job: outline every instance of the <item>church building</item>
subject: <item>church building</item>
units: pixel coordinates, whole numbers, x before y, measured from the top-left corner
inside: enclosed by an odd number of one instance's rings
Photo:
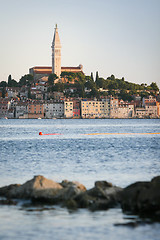
[[[47,77],[52,73],[56,74],[60,80],[61,72],[72,72],[76,73],[79,72],[83,73],[83,67],[80,63],[80,65],[76,67],[62,67],[61,64],[61,45],[58,31],[57,24],[56,24],[55,28],[54,35],[51,48],[52,48],[52,66],[36,66],[29,69],[29,74],[32,74],[34,78],[34,80],[37,80],[42,78]]]

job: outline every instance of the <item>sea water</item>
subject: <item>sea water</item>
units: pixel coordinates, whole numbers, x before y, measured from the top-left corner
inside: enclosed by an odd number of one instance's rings
[[[160,175],[160,134],[145,134],[148,133],[160,133],[160,119],[79,119],[75,120],[63,119],[20,120],[14,119],[10,120],[0,119],[0,187],[14,183],[23,183],[37,175],[42,175],[47,178],[60,182],[65,179],[78,181],[84,184],[88,189],[93,187],[96,180],[105,180],[111,182],[116,186],[124,187],[136,181],[149,181],[155,176]],[[120,226],[116,226],[117,223],[126,223],[132,220],[136,221],[137,217],[124,215],[120,208],[111,209],[107,211],[103,211],[91,212],[85,209],[80,209],[74,212],[58,206],[32,206],[20,202],[15,206],[0,206],[0,239],[70,239],[113,239],[147,239],[158,240],[160,235],[160,223],[144,224],[135,228]],[[39,135],[39,131],[45,134],[56,134],[54,135]]]

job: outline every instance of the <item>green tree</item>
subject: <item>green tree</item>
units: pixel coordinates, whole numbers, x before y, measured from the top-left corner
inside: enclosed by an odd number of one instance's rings
[[[118,85],[116,81],[111,81],[108,86],[109,91],[110,90],[114,89],[118,89]]]
[[[4,86],[2,89],[2,98],[5,98],[6,90],[6,88]]]
[[[88,89],[91,89],[96,88],[96,85],[94,81],[88,81],[85,83],[85,87]]]
[[[92,81],[94,81],[93,72],[91,72],[91,77]]]
[[[84,86],[83,82],[80,82],[79,80],[79,82],[75,84],[76,88],[77,88],[77,92],[76,92],[78,96],[84,98],[85,96]]]
[[[9,86],[12,80],[12,78],[10,74],[8,77],[8,86]]]
[[[32,98],[31,93],[30,87],[28,90],[28,98],[31,99]]]
[[[115,76],[112,74],[111,76],[106,79],[112,80],[115,80]]]
[[[82,84],[85,84],[85,75],[83,73],[79,72],[78,73],[77,71],[76,76]]]
[[[99,78],[98,71],[96,73],[96,78],[95,82],[97,82]]]
[[[0,83],[0,87],[7,87],[7,82],[5,81],[1,81]]]
[[[54,81],[59,77],[55,74],[53,73],[49,75],[48,79],[48,83],[51,88],[54,84]]]
[[[150,85],[151,88],[155,91],[159,91],[159,89],[156,83],[157,82],[152,82]]]
[[[111,76],[111,80],[115,80],[115,76],[112,74]]]
[[[13,79],[12,78],[10,74],[8,77],[8,87],[17,87],[18,85],[17,81]]]
[[[52,88],[53,93],[54,91],[57,92],[63,92],[64,88],[64,84],[62,83],[56,83]]]
[[[100,94],[98,90],[96,89],[98,88],[93,88],[91,92],[90,93],[90,97],[94,97],[99,98],[100,96]]]
[[[96,84],[97,88],[105,88],[106,89],[108,85],[108,83],[105,79],[101,78],[98,78],[97,82],[96,80]]]
[[[30,87],[33,82],[34,78],[33,80],[33,75],[29,74],[25,74],[27,75],[22,76],[20,80],[19,81],[18,86],[19,84],[19,87],[25,86],[25,85]]]

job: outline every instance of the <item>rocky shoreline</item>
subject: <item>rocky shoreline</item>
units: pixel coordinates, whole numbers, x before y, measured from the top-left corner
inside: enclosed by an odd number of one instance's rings
[[[117,187],[106,181],[96,181],[94,187],[88,190],[86,188],[83,184],[75,181],[69,181],[65,180],[60,183],[55,182],[44,177],[39,175],[21,185],[19,184],[13,184],[6,186],[0,188],[0,196],[4,198],[0,200],[0,204],[15,205],[19,202],[17,200],[28,199],[32,202],[30,203],[39,204],[46,204],[59,205],[63,207],[67,207],[69,209],[75,210],[79,208],[86,208],[92,211],[102,210],[106,210],[110,208],[121,207],[124,213],[137,215],[143,218],[149,218],[155,221],[160,221],[160,176],[154,177],[151,181],[141,182],[137,182],[130,185],[125,188]]]

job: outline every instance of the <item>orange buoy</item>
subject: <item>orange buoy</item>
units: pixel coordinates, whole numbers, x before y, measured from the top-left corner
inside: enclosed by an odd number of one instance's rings
[[[42,132],[39,132],[39,135],[43,135]]]

